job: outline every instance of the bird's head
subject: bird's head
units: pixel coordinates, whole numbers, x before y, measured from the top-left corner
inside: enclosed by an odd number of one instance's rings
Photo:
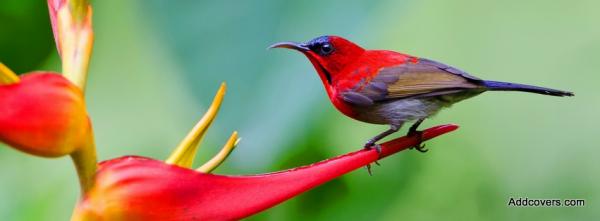
[[[268,48],[284,48],[293,49],[303,53],[311,61],[324,83],[330,84],[333,78],[345,67],[357,59],[365,50],[356,44],[341,37],[335,36],[321,36],[304,43],[290,42],[280,42],[272,45]]]

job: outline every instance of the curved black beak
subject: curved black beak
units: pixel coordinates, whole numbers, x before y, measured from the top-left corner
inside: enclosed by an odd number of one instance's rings
[[[280,43],[276,43],[268,47],[268,49],[279,48],[285,48],[297,50],[301,52],[307,51],[310,50],[307,45],[303,43],[291,42],[278,42]]]

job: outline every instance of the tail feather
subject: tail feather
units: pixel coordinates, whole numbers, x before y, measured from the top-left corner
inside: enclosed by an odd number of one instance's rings
[[[518,91],[536,93],[545,95],[558,96],[574,96],[574,93],[570,92],[547,88],[535,86],[521,84],[504,82],[494,81],[483,81],[483,85],[489,90],[496,91]]]

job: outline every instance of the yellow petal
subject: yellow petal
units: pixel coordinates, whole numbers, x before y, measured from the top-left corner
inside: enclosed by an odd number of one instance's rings
[[[233,150],[238,144],[240,140],[239,138],[238,140],[238,134],[235,130],[219,153],[206,163],[197,169],[197,171],[207,173],[209,173],[218,167],[230,154]]]
[[[202,118],[188,134],[178,146],[166,161],[166,163],[180,166],[190,168],[192,165],[198,148],[198,145],[203,136],[215,118],[217,114],[223,99],[226,89],[226,84],[222,83],[211,105],[204,116]]]
[[[18,76],[10,69],[2,63],[0,61],[0,84],[7,84],[18,83],[20,80]]]

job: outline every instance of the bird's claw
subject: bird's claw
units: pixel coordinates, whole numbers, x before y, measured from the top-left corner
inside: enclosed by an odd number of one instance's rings
[[[422,131],[409,131],[407,135],[408,136],[417,136],[418,142],[418,144],[414,146],[409,148],[410,149],[415,149],[420,152],[423,153],[427,152],[429,150],[425,148],[425,144],[422,144]]]
[[[371,164],[367,164],[366,167],[367,171],[370,177],[371,176],[372,176]]]
[[[425,144],[420,144],[414,147],[417,151],[418,151],[422,153],[424,153],[428,151],[429,150],[425,148]]]
[[[374,175],[372,173],[371,167],[371,164],[367,164],[366,167],[366,168],[368,172],[369,176],[370,176]],[[380,166],[379,162],[377,161],[374,162],[374,163],[379,166]]]
[[[375,144],[373,141],[369,141],[365,144],[364,149],[368,150],[375,149],[378,154],[379,158],[381,156],[382,150],[381,146],[379,144]],[[371,164],[368,164],[366,167],[367,170],[370,176],[372,176]],[[374,161],[375,164],[379,166],[380,166],[379,162],[378,161]]]

